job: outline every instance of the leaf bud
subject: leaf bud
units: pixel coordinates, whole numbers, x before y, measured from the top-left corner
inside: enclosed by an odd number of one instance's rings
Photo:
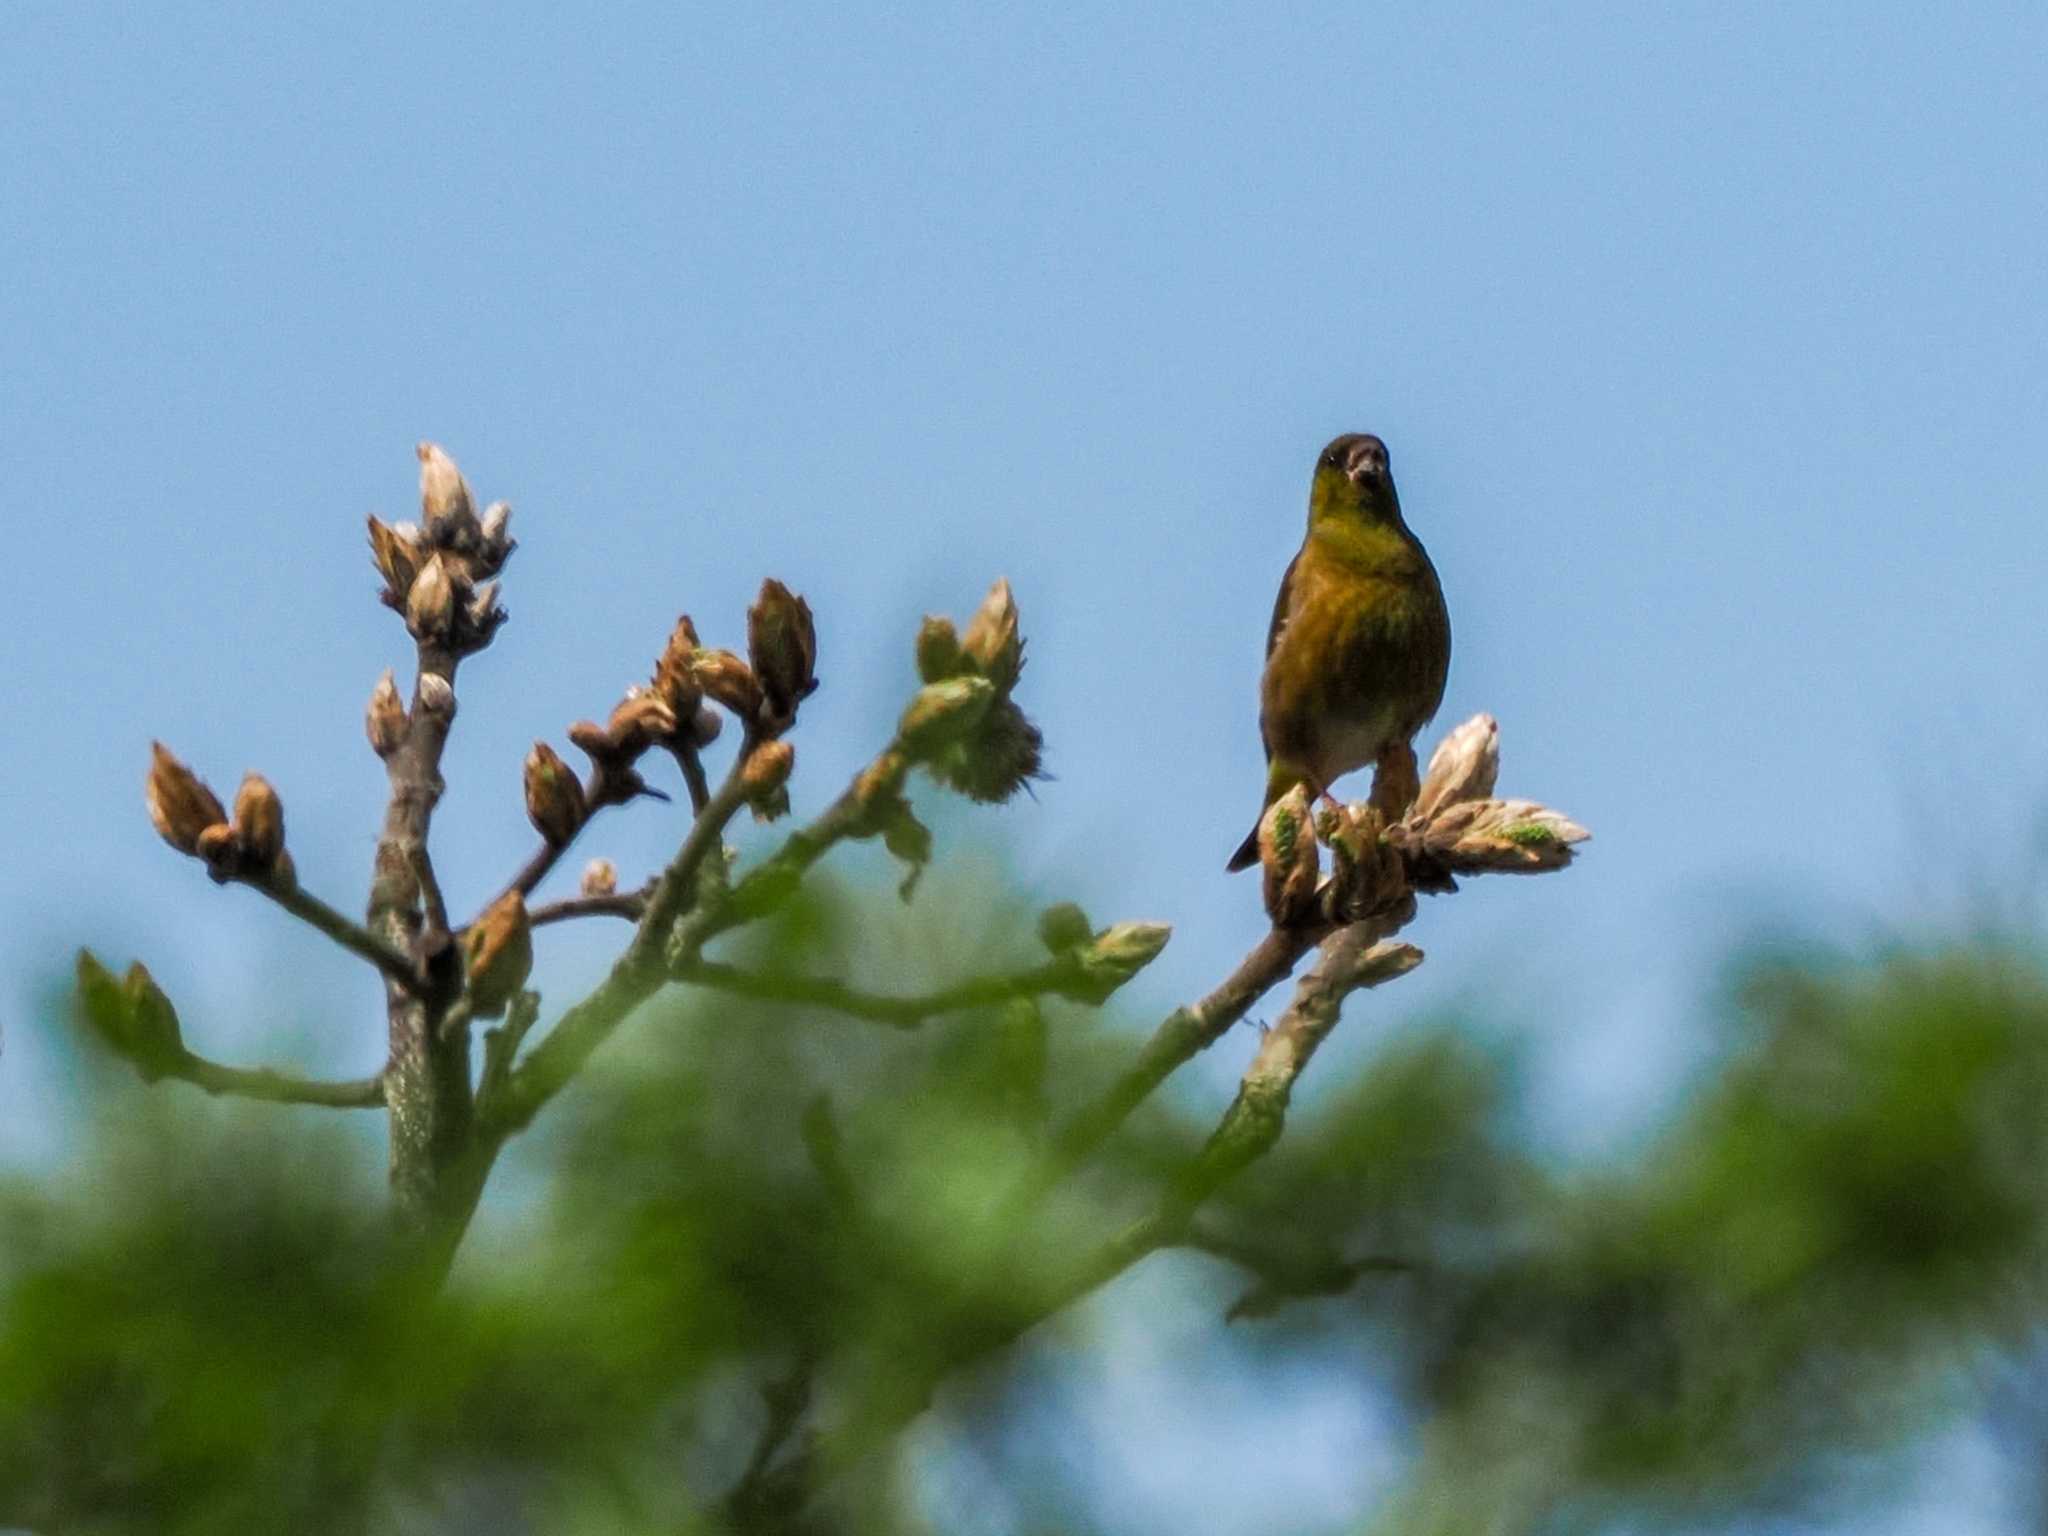
[[[408,723],[405,707],[398,692],[392,670],[386,669],[373,690],[366,712],[365,726],[368,740],[379,758],[389,758],[403,742]]]
[[[1084,910],[1077,903],[1063,902],[1047,908],[1040,915],[1037,926],[1038,937],[1048,951],[1056,955],[1068,952],[1087,942],[1093,936],[1093,928]]]
[[[757,821],[772,821],[789,810],[789,797],[786,787],[794,766],[794,748],[786,741],[778,739],[760,743],[748,756],[742,770],[742,784]]]
[[[618,874],[614,861],[601,857],[590,860],[583,870],[579,885],[580,894],[585,897],[609,897],[617,892]]]
[[[898,738],[907,753],[920,760],[930,758],[965,737],[984,718],[996,696],[996,689],[986,678],[963,675],[923,686],[910,702],[899,721]]]
[[[705,749],[714,743],[721,733],[723,716],[707,706],[699,705],[691,718],[689,735],[692,746],[699,750]]]
[[[1159,923],[1125,922],[1115,924],[1072,952],[1076,973],[1072,981],[1060,989],[1064,995],[1099,1005],[1159,955],[1171,937],[1171,926]]]
[[[1314,908],[1316,890],[1320,879],[1320,864],[1307,787],[1298,785],[1267,808],[1258,827],[1258,847],[1264,878],[1264,905],[1275,925],[1287,926],[1305,919]]]
[[[605,729],[614,752],[635,759],[653,744],[672,737],[677,729],[677,717],[666,701],[655,692],[635,686],[630,688],[610,716]]]
[[[818,687],[815,675],[816,641],[813,617],[807,602],[778,580],[765,579],[755,602],[748,610],[748,652],[772,719],[784,726],[793,721],[798,704]]]
[[[915,650],[917,671],[922,682],[929,683],[941,682],[971,669],[961,649],[959,637],[951,620],[941,616],[929,615],[923,621],[918,632]]]
[[[582,787],[564,760],[546,742],[536,741],[524,762],[523,779],[525,806],[530,820],[550,847],[561,848],[570,842],[586,817]]]
[[[374,565],[385,582],[385,600],[395,606],[403,603],[424,560],[424,552],[417,537],[417,530],[408,525],[389,526],[373,515],[367,520]]]
[[[1022,667],[1023,644],[1019,630],[1019,616],[1007,578],[998,578],[970,622],[961,644],[967,659],[1001,692],[1007,692],[1015,683]]]
[[[437,444],[423,441],[417,445],[416,453],[420,463],[420,485],[422,520],[431,541],[444,547],[462,541],[466,533],[472,540],[478,531],[473,497],[468,483],[451,457]]]
[[[244,859],[250,868],[267,874],[275,868],[284,851],[284,820],[281,799],[267,780],[256,774],[246,774],[238,791],[234,807],[234,829],[236,841]]]
[[[1408,821],[1419,824],[1452,805],[1491,797],[1499,770],[1499,727],[1493,716],[1483,713],[1472,717],[1447,734],[1434,750]]]
[[[159,742],[153,742],[151,768],[146,780],[145,797],[150,820],[161,837],[174,848],[189,855],[198,855],[200,836],[210,828],[227,823],[227,813],[213,792]]]
[[[486,909],[465,935],[465,958],[472,1015],[480,1019],[499,1016],[530,975],[533,957],[530,923],[525,903],[517,890],[509,891]]]
[[[510,505],[501,500],[489,505],[481,516],[481,537],[484,553],[494,568],[501,566],[517,544],[509,535]]]
[[[408,630],[421,641],[444,640],[448,634],[455,610],[455,589],[441,555],[437,553],[430,557],[414,579],[406,599],[406,618]]]
[[[498,580],[492,579],[475,588],[468,602],[465,615],[470,629],[486,640],[506,616],[504,610],[498,606],[500,584]]]
[[[689,674],[701,693],[724,707],[738,717],[751,724],[759,713],[763,700],[761,685],[749,666],[730,650],[699,648],[689,658]]]
[[[454,719],[456,711],[456,698],[451,684],[448,679],[435,672],[422,672],[417,685],[418,710],[445,723]]]
[[[690,616],[686,614],[679,617],[656,664],[652,688],[669,706],[679,720],[688,718],[698,706],[702,691],[691,674],[690,662],[700,643]]]

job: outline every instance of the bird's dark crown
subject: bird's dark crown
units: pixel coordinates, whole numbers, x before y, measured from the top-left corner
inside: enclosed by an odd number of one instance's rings
[[[1319,468],[1334,469],[1356,483],[1384,478],[1389,470],[1389,455],[1382,440],[1372,434],[1352,433],[1337,437],[1324,450],[1319,460]]]

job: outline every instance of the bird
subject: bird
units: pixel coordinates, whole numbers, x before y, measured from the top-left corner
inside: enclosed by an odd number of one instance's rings
[[[1403,519],[1385,444],[1373,434],[1351,433],[1335,438],[1315,461],[1305,539],[1283,575],[1269,628],[1260,694],[1260,727],[1268,768],[1262,811],[1299,784],[1326,798],[1335,780],[1368,763],[1376,765],[1371,804],[1391,821],[1403,814],[1418,792],[1413,736],[1434,716],[1442,700],[1451,652],[1450,620],[1438,576],[1427,552]],[[1257,821],[1226,867],[1234,873],[1259,861]]]

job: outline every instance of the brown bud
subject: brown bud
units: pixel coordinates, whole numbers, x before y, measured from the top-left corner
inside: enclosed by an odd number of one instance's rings
[[[637,687],[630,689],[611,715],[605,729],[614,751],[630,758],[638,756],[655,743],[672,737],[678,729],[677,717],[666,701],[656,693]]]
[[[707,706],[700,705],[690,720],[690,742],[699,751],[713,744],[721,734],[723,717]]]
[[[420,569],[425,555],[414,532],[407,524],[395,528],[372,516],[367,520],[374,565],[384,579],[387,599],[394,604],[402,603]]]
[[[421,441],[415,449],[420,463],[420,483],[422,519],[430,537],[468,527],[473,532],[476,526],[473,496],[467,482],[450,456],[435,443]]]
[[[969,670],[955,627],[951,620],[941,616],[927,616],[920,627],[916,642],[916,663],[920,680],[926,683],[937,683]]]
[[[606,728],[592,721],[584,720],[573,723],[567,730],[566,734],[571,743],[595,761],[613,756],[615,752],[610,735]]]
[[[198,854],[200,837],[211,827],[227,823],[227,813],[214,793],[159,742],[153,742],[151,767],[146,782],[145,798],[150,819],[160,836],[173,847],[189,855]]]
[[[588,897],[607,897],[616,893],[618,876],[616,867],[610,859],[596,858],[588,862],[582,873],[579,887],[581,895]]]
[[[380,758],[389,758],[403,742],[408,726],[407,714],[390,669],[386,669],[373,690],[366,713],[366,733],[373,749]]]
[[[498,1016],[524,984],[531,969],[533,953],[527,908],[517,890],[508,892],[484,911],[465,936],[465,957],[472,1016],[487,1019]]]
[[[429,558],[413,581],[406,600],[407,629],[419,640],[445,639],[452,623],[455,603],[454,584],[439,553]]]
[[[1320,870],[1317,842],[1311,816],[1310,796],[1306,786],[1297,786],[1270,806],[1260,821],[1258,832],[1259,853],[1264,876],[1264,899],[1266,910],[1276,925],[1290,925],[1301,921],[1313,911]]]
[[[281,801],[273,787],[259,775],[250,772],[241,783],[234,806],[234,830],[237,843],[247,864],[254,869],[265,872],[274,869],[284,850],[284,819]]]
[[[743,720],[751,723],[759,713],[763,700],[760,683],[746,663],[729,650],[700,648],[690,656],[689,673],[702,694],[719,704]]]
[[[806,601],[775,579],[764,580],[758,598],[748,611],[748,653],[772,718],[783,725],[793,720],[798,703],[818,687],[815,676],[816,640],[812,613]]]
[[[749,754],[742,771],[742,783],[757,820],[770,821],[789,810],[789,799],[786,787],[794,766],[794,749],[787,741],[778,739],[762,743]]]
[[[702,692],[691,674],[690,662],[700,643],[690,615],[680,616],[656,665],[653,681],[653,689],[670,707],[678,719],[687,719],[696,710]]]
[[[964,676],[926,685],[914,697],[899,720],[898,737],[906,751],[922,760],[959,741],[983,719],[997,693],[990,681],[980,677]]]
[[[550,847],[564,847],[574,836],[586,815],[581,785],[564,760],[546,743],[537,740],[524,762],[524,798],[529,819]]]
[[[1008,692],[1021,672],[1023,648],[1016,605],[1007,578],[998,578],[971,621],[961,643],[965,654],[982,676],[987,677],[999,692]]]
[[[1499,766],[1498,724],[1490,714],[1479,714],[1466,721],[1445,736],[1433,752],[1408,821],[1419,824],[1452,805],[1487,798],[1493,793]]]

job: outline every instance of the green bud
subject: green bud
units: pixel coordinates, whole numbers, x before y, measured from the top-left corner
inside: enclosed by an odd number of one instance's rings
[[[899,721],[898,736],[905,751],[914,758],[926,760],[964,738],[986,715],[997,694],[993,685],[982,677],[962,676],[926,685],[915,695]]]

